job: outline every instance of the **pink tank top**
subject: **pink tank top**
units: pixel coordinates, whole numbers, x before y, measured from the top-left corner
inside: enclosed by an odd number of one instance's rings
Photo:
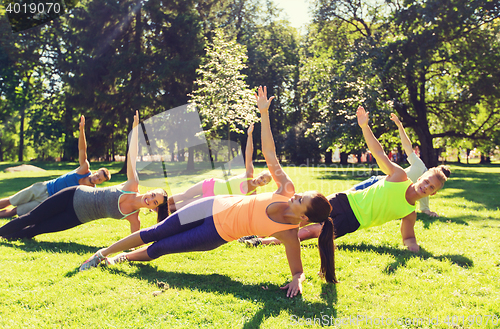
[[[269,236],[277,232],[297,228],[300,224],[285,224],[276,222],[269,218],[266,211],[268,206],[275,202],[288,202],[289,198],[271,192],[250,196],[219,196],[214,199],[213,212],[214,224],[219,235],[226,241],[232,241],[244,236],[250,235]]]

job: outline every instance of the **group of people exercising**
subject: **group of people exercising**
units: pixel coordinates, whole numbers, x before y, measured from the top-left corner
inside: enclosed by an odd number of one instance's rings
[[[252,163],[253,143],[253,124],[249,127],[245,161],[246,173],[227,180],[208,179],[198,183],[183,193],[169,197],[162,188],[142,194],[138,191],[139,181],[136,170],[139,115],[135,112],[127,166],[127,180],[124,184],[94,189],[95,185],[110,179],[109,171],[103,168],[92,174],[87,160],[84,130],[85,120],[81,117],[79,144],[81,167],[52,181],[35,184],[7,199],[0,200],[0,209],[12,204],[16,209],[0,211],[0,217],[20,215],[0,228],[0,236],[8,239],[31,238],[39,234],[65,230],[99,218],[127,219],[130,223],[131,234],[108,247],[99,250],[80,266],[81,271],[96,267],[103,262],[108,265],[129,261],[149,261],[166,254],[212,250],[234,239],[251,245],[283,243],[293,280],[283,287],[288,298],[302,292],[302,283],[305,279],[301,258],[300,240],[317,237],[320,257],[320,275],[329,283],[337,283],[334,262],[334,239],[357,230],[379,225],[401,217],[401,232],[404,244],[410,250],[416,252],[420,250],[415,237],[416,201],[420,201],[420,210],[432,216],[438,216],[428,208],[428,197],[442,188],[450,173],[449,167],[439,166],[428,170],[415,153],[401,123],[395,115],[390,116],[398,127],[404,149],[411,165],[407,170],[390,161],[369,127],[369,113],[360,106],[357,110],[357,119],[368,147],[385,176],[373,177],[350,190],[326,196],[316,191],[296,193],[295,185],[283,169],[277,157],[269,119],[269,107],[274,97],[267,98],[267,87],[259,87],[255,96],[258,109],[261,115],[261,128],[262,150],[268,169],[255,177]],[[158,224],[140,230],[139,208],[157,210]],[[275,192],[256,194],[257,187],[267,185],[273,179],[278,187]]]

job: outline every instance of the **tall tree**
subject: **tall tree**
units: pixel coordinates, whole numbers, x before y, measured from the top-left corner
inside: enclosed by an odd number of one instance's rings
[[[222,127],[227,128],[228,146],[228,162],[230,158],[230,132],[245,133],[242,128],[253,122],[257,121],[253,93],[249,88],[245,81],[246,76],[240,72],[246,67],[246,48],[233,40],[228,40],[222,30],[217,30],[212,42],[206,47],[206,63],[202,64],[198,70],[199,77],[195,83],[196,89],[192,92],[191,101],[198,110],[202,119],[202,123],[207,133],[212,139],[217,137]]]

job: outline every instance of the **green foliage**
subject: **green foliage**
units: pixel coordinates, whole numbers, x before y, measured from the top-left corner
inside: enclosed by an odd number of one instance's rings
[[[429,167],[436,164],[433,139],[445,136],[478,140],[489,140],[496,134],[500,117],[495,105],[498,99],[498,66],[494,64],[500,51],[498,40],[498,23],[499,11],[498,4],[485,1],[462,1],[388,2],[384,4],[370,1],[362,2],[320,0],[315,2],[317,24],[322,34],[326,36],[334,24],[342,25],[348,36],[349,57],[343,63],[332,99],[328,104],[328,116],[346,118],[361,102],[375,115],[380,115],[383,119],[374,121],[375,132],[383,133],[387,115],[390,109],[386,104],[393,101],[393,108],[402,119],[403,124],[414,129],[422,148],[422,157]],[[348,138],[356,135],[349,131],[340,131],[343,137]],[[332,45],[338,45],[336,34],[330,37]],[[347,105],[350,110],[339,108],[338,103]],[[481,108],[485,114],[479,119]],[[327,90],[328,83],[322,88]]]
[[[234,40],[228,40],[222,30],[216,30],[213,40],[206,48],[206,63],[202,64],[197,71],[199,77],[195,83],[196,87],[191,96],[191,103],[198,111],[202,119],[202,124],[208,134],[213,138],[217,137],[216,133],[220,128],[227,127],[231,131],[244,133],[243,127],[257,121],[254,96],[245,81],[246,76],[240,72],[245,69],[246,51],[245,47],[239,44]]]

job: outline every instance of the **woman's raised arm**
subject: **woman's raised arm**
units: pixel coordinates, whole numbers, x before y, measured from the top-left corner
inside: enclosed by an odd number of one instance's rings
[[[255,94],[259,111],[261,114],[261,120],[262,126],[261,130],[262,150],[269,170],[274,180],[278,186],[278,189],[275,193],[287,196],[293,196],[295,192],[294,184],[282,168],[277,158],[274,140],[272,134],[269,117],[269,107],[274,96],[267,99],[267,88],[265,87],[259,86],[258,90],[258,94]]]

